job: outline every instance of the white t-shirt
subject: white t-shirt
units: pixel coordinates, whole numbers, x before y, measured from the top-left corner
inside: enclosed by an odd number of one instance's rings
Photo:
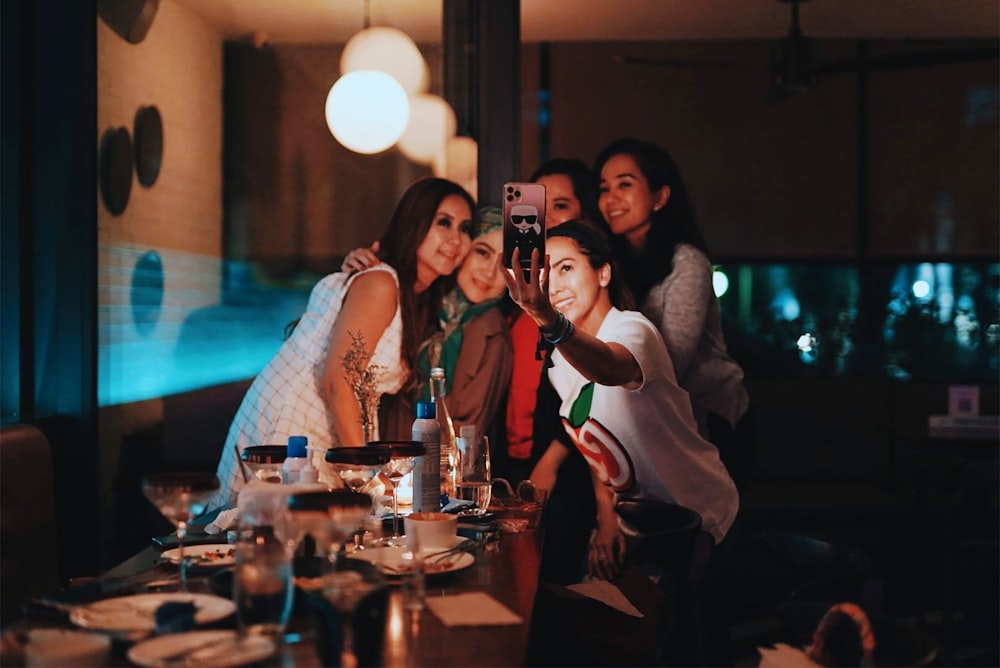
[[[619,343],[629,350],[641,368],[643,379],[639,386],[631,388],[599,385],[587,380],[555,349],[549,379],[562,400],[559,416],[571,439],[600,478],[620,498],[635,498],[675,503],[693,509],[702,516],[702,529],[711,533],[717,542],[723,538],[736,517],[739,504],[737,491],[714,446],[699,435],[688,395],[677,383],[670,358],[655,326],[640,313],[612,308],[597,333],[597,338],[608,343]]]

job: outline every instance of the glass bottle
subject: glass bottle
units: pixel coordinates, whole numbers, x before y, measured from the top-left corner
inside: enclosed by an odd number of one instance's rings
[[[431,368],[430,377],[430,390],[431,400],[436,406],[436,412],[441,431],[440,448],[440,460],[441,492],[448,494],[450,499],[454,499],[456,491],[456,473],[458,469],[457,462],[456,435],[453,422],[446,401],[446,381],[444,368],[439,367]]]

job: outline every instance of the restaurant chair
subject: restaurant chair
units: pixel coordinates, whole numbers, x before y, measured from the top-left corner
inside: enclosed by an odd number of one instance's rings
[[[0,429],[0,591],[2,595],[0,626],[6,625],[19,615],[22,606],[33,597],[53,591],[59,586],[58,573],[53,465],[50,442],[38,428],[27,424],[14,424]]]
[[[776,566],[786,573],[788,589],[782,598],[801,600],[837,602],[844,601],[873,604],[877,601],[864,601],[866,579],[871,567],[871,560],[863,550],[850,546],[828,542],[812,537],[786,530],[775,529],[763,532],[760,537],[765,550],[775,561]]]
[[[616,504],[616,511],[627,527],[638,556],[645,568],[652,567],[652,574],[660,576],[659,587],[663,595],[659,612],[659,662],[666,665],[705,665],[711,663],[702,586],[711,553],[711,538],[701,532],[701,516],[693,510],[679,505],[643,500],[624,500]]]

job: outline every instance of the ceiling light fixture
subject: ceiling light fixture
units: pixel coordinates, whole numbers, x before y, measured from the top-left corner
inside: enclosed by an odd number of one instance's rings
[[[398,143],[398,148],[409,159],[417,164],[429,165],[444,149],[448,140],[455,136],[457,127],[456,115],[451,106],[440,96],[428,94],[410,95],[410,117],[406,128]]]
[[[328,126],[335,139],[350,150],[364,154],[373,154],[386,150],[398,141],[407,125],[409,114],[409,104],[407,96],[401,85],[392,77],[384,72],[363,70],[349,73],[338,80],[331,89],[326,99],[325,114]]]
[[[326,99],[325,114],[328,126],[337,141],[355,152],[370,154],[386,150],[398,141],[407,127],[410,113],[410,104],[407,96],[425,92],[429,78],[429,68],[418,48],[411,38],[398,29],[385,27],[371,28],[370,0],[364,0],[364,29],[352,37],[345,46],[341,56],[341,78],[333,85]]]

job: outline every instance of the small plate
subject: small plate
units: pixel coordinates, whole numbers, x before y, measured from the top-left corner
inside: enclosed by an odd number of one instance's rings
[[[350,553],[346,556],[373,564],[383,575],[391,577],[400,577],[410,570],[412,561],[404,558],[404,554],[409,554],[409,549],[402,546],[376,547]],[[430,577],[454,572],[466,569],[475,563],[475,557],[469,552],[460,552],[434,561],[433,565],[425,567],[425,574]],[[421,551],[426,559],[441,552],[441,548],[427,548]]]
[[[213,567],[232,566],[235,562],[235,547],[227,544],[203,544],[203,545],[184,546],[184,556],[188,561],[189,565],[200,567]],[[175,548],[161,552],[161,559],[177,564],[180,559],[179,549]]]
[[[140,666],[160,666],[167,663],[194,667],[199,666],[216,666],[220,667],[239,666],[265,659],[274,654],[276,647],[274,641],[262,635],[251,635],[241,640],[237,632],[229,630],[214,630],[210,631],[196,631],[160,636],[133,645],[126,655],[131,662]]]
[[[73,609],[69,619],[77,626],[92,630],[125,632],[132,631],[149,631],[155,629],[155,612],[163,604],[169,602],[192,602],[195,606],[195,624],[206,624],[223,619],[234,613],[236,605],[231,600],[208,594],[173,592],[169,593],[151,593],[105,599]]]

